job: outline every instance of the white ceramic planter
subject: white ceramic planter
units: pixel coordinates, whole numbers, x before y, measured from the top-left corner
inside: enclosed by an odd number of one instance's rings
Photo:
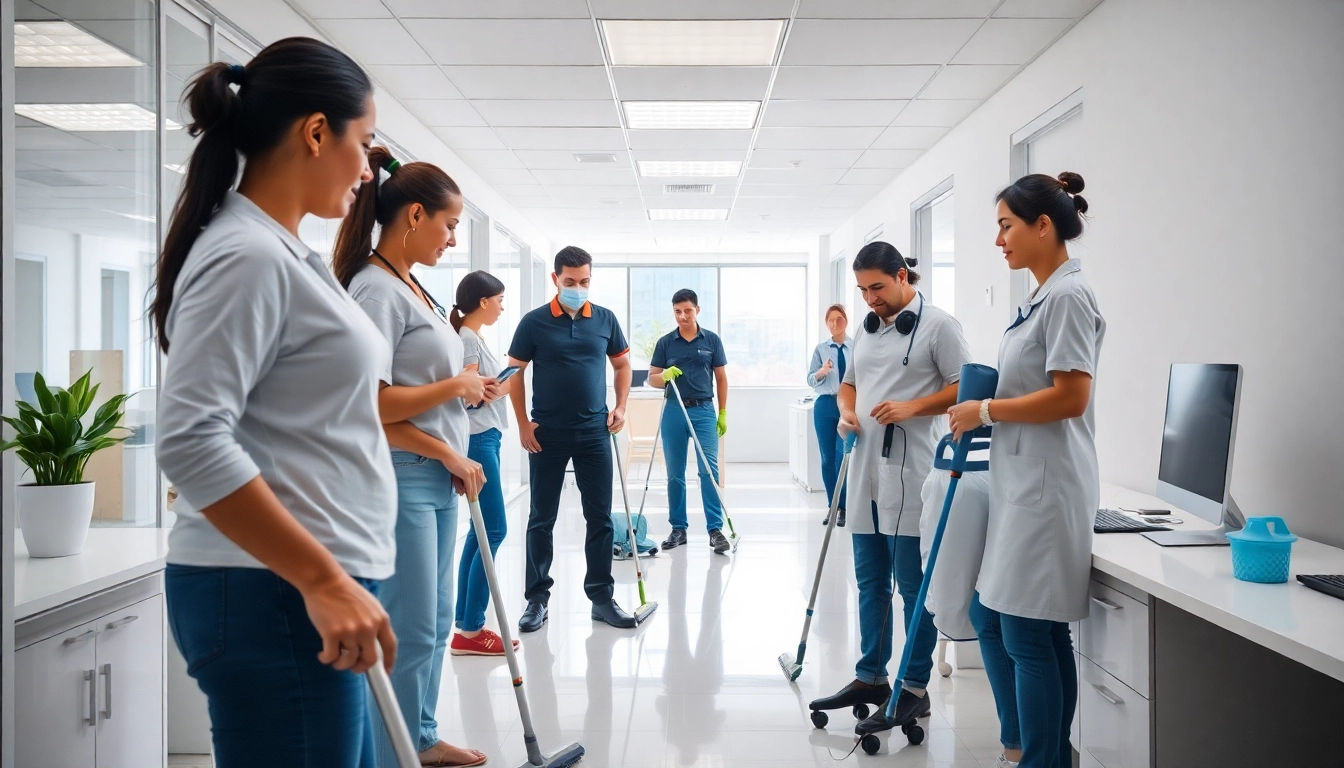
[[[60,557],[80,554],[85,543],[93,511],[95,482],[85,482],[80,484],[56,486],[19,485],[16,489],[16,506],[25,543],[30,556],[39,558]]]

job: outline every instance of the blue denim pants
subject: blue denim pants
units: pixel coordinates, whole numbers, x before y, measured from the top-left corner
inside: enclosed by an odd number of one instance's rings
[[[854,564],[858,584],[861,657],[856,667],[856,680],[870,684],[884,683],[888,677],[887,667],[892,655],[894,629],[893,604],[893,578],[903,602],[904,626],[908,628],[923,576],[918,536],[897,536],[875,533],[871,534],[853,534]],[[924,609],[917,629],[908,668],[901,684],[911,688],[924,689],[929,684],[933,663],[932,655],[937,643],[937,632],[930,613]],[[877,510],[874,504],[872,510],[874,530],[877,530]]]
[[[268,569],[198,567],[169,564],[164,574],[169,624],[173,637],[187,664],[187,671],[207,697],[215,764],[220,768],[374,768],[374,732],[384,730],[380,720],[370,720],[371,697],[367,697],[363,677],[322,664],[316,659],[323,645],[298,590]],[[377,583],[358,579],[366,588],[376,592]]]
[[[500,476],[501,431],[493,428],[470,437],[468,457],[482,465],[487,480],[478,498],[492,557],[496,554],[506,534],[507,527],[505,501]],[[471,525],[468,532],[459,565],[455,622],[458,630],[470,632],[482,629],[486,622],[486,611],[490,596],[475,527]]]
[[[826,500],[828,509],[834,497],[839,471],[843,456],[843,440],[838,433],[840,414],[836,395],[822,395],[815,398],[813,412],[814,429],[816,433],[821,460],[821,471],[826,493]],[[846,494],[842,492],[838,509],[846,510]]]
[[[397,449],[392,452],[398,487],[398,509],[396,525],[396,573],[380,585],[379,597],[388,613],[398,641],[398,655],[390,678],[400,707],[418,751],[424,751],[438,742],[435,712],[439,694],[442,667],[452,626],[454,585],[453,559],[457,528],[458,498],[451,481],[451,474],[441,462]],[[378,768],[397,768],[395,754],[384,730],[375,732]]]
[[[669,517],[672,528],[684,530],[688,528],[686,489],[685,479],[688,450],[693,451],[686,416],[688,414],[710,466],[708,470],[697,454],[697,465],[702,503],[706,517],[707,531],[721,529],[723,525],[723,510],[716,490],[712,485],[708,471],[713,470],[714,482],[718,481],[718,453],[717,414],[712,404],[704,403],[686,409],[685,415],[675,401],[670,401],[663,410],[662,427],[663,451],[668,478]]]

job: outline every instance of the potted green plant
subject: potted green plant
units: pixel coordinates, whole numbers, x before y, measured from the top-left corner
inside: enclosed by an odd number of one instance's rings
[[[125,440],[130,434],[115,435],[127,395],[115,395],[101,405],[87,425],[84,420],[96,397],[99,385],[90,385],[90,370],[67,389],[49,389],[40,373],[34,379],[37,407],[21,400],[16,402],[18,416],[2,418],[14,431],[14,438],[0,446],[0,450],[14,449],[19,459],[32,473],[34,483],[19,485],[16,490],[16,506],[27,549],[32,557],[58,557],[78,554],[83,548],[93,513],[95,484],[84,480],[85,467],[93,454]]]

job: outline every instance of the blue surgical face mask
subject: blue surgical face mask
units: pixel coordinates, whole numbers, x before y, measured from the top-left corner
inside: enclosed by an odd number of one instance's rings
[[[572,309],[576,309],[581,308],[588,298],[588,289],[581,287],[561,287],[559,290],[559,299],[562,304]]]

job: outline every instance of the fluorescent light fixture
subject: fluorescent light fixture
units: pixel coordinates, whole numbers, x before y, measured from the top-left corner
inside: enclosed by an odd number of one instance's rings
[[[646,160],[638,162],[639,174],[646,177],[668,177],[683,176],[706,177],[736,177],[741,171],[741,161],[675,161]]]
[[[729,209],[702,209],[680,208],[652,208],[647,210],[650,221],[725,221],[728,217]]]
[[[103,67],[134,67],[145,66],[143,62],[89,33],[66,21],[48,21],[44,22],[23,22],[15,24],[15,67],[55,67],[78,68]]]
[[[760,102],[754,101],[626,101],[621,103],[625,111],[627,127],[633,130],[749,130],[754,128],[760,108]]]
[[[784,26],[784,20],[602,20],[600,24],[611,64],[616,66],[773,66]]]
[[[601,164],[616,163],[617,159],[616,155],[612,153],[575,153],[573,156],[575,162],[582,164]]]
[[[164,164],[164,168],[172,172],[180,174],[184,174],[186,169],[186,164],[172,163]]]
[[[134,103],[71,103],[67,104],[15,104],[15,112],[19,115],[67,132],[130,131],[152,131],[156,129],[154,113]],[[180,124],[166,119],[166,129],[173,130],[181,128]]]

